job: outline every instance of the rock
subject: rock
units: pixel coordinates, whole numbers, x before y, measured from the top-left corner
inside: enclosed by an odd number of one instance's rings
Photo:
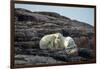
[[[80,47],[85,48],[89,48],[89,38],[86,36],[81,36],[80,39],[80,43],[82,46]]]
[[[22,65],[22,64],[26,65],[35,64],[33,65],[37,64],[35,65],[42,64],[55,64],[59,63],[72,62],[88,61],[89,61],[94,58],[93,51],[92,51],[88,49],[82,48],[78,49],[79,51],[79,56],[75,56],[71,55],[72,56],[66,55],[66,54],[64,50],[53,50],[55,51],[47,50],[37,49],[33,49],[29,48],[31,49],[26,49],[25,52],[27,52],[22,54],[18,55],[20,54],[15,55],[15,64],[19,64]]]
[[[15,64],[18,65],[23,65],[27,64],[27,62],[23,60],[15,60]]]
[[[64,16],[61,16],[60,14],[52,12],[32,12],[28,10],[20,8],[16,8],[15,11],[15,15],[16,13],[15,18],[16,18],[15,23],[15,29],[16,33],[15,35],[15,39],[17,42],[26,41],[33,41],[33,45],[34,43],[37,45],[39,44],[37,43],[36,44],[35,42],[35,38],[38,43],[39,42],[41,38],[45,35],[59,32],[60,33],[64,35],[65,37],[70,36],[74,38],[77,38],[77,40],[75,40],[76,44],[80,47],[81,45],[79,44],[83,43],[84,44],[83,35],[84,33],[82,32],[85,32],[85,34],[89,34],[85,37],[84,38],[90,37],[89,36],[90,34],[92,38],[93,36],[93,27],[90,25],[83,22],[82,22],[75,20],[71,20],[71,19]],[[86,47],[88,46],[86,45],[85,45]],[[85,27],[85,31],[84,29]],[[78,39],[78,43],[77,41]]]
[[[19,47],[15,47],[15,54],[21,54],[22,53],[22,49]]]
[[[34,63],[34,65],[45,64],[51,64],[64,63],[64,61],[56,60],[54,58],[46,56],[41,56],[35,55],[37,56],[29,55],[16,55],[15,58],[15,64],[18,65],[31,65],[29,64],[33,65]]]
[[[31,41],[22,41],[24,42],[20,41],[22,42],[17,42],[16,41],[15,46],[26,49],[29,48],[39,48],[39,44],[38,43],[40,42],[34,41],[35,42]]]
[[[86,59],[82,57],[78,56],[72,56],[68,57],[68,62],[75,62],[86,61]]]
[[[71,20],[70,18],[66,17],[54,12],[33,12],[25,9],[19,8],[15,8],[15,38],[14,36],[15,42],[15,54],[18,55],[20,54],[20,58],[16,58],[15,60],[15,64],[40,64],[44,63],[46,64],[53,63],[54,60],[54,63],[64,62],[68,62],[87,61],[92,59],[95,58],[95,45],[94,41],[95,41],[94,33],[93,29],[94,27],[84,22],[82,22],[75,20]],[[57,50],[41,50],[39,46],[39,43],[42,37],[49,34],[53,34],[56,33],[60,33],[65,37],[69,36],[73,38],[75,42],[75,43],[79,49],[78,50],[79,55],[77,56],[70,56],[70,57],[66,55],[65,51],[63,49]]]
[[[85,48],[79,48],[78,50],[79,56],[83,57],[87,59],[91,59],[95,58],[95,54],[93,50]]]

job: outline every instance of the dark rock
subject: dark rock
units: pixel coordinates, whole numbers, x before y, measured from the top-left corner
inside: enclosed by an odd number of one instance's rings
[[[15,47],[15,54],[21,54],[22,53],[22,49],[19,47]]]
[[[80,56],[69,56],[68,58],[68,62],[75,62],[86,61],[86,59]]]
[[[64,63],[64,61],[58,61],[52,58],[52,57],[45,56],[41,56],[35,55],[37,56],[29,55],[16,55],[15,58],[15,64],[18,65],[28,65],[32,64],[30,65],[35,64],[33,65],[37,64],[35,65],[44,64],[51,64]]]
[[[79,56],[83,57],[87,59],[93,59],[95,56],[95,54],[93,50],[85,48],[79,48],[78,50]]]
[[[54,12],[31,12],[31,11],[19,8],[18,8],[16,9],[15,10],[15,15],[16,13],[15,18],[16,18],[15,23],[15,27],[16,25],[15,29],[16,33],[15,34],[15,39],[17,42],[22,41],[33,41],[33,45],[34,44],[38,45],[39,43],[35,43],[35,39],[38,42],[39,42],[39,41],[44,35],[58,32],[63,34],[65,37],[70,36],[77,39],[75,39],[76,44],[80,47],[81,45],[82,44],[86,44],[89,43],[89,41],[88,42],[87,42],[87,41],[87,39],[84,39],[83,38],[84,35],[84,38],[88,38],[88,39],[89,40],[91,36],[92,38],[93,36],[93,27],[90,25],[83,22],[82,22],[75,20],[71,20],[71,19]],[[89,44],[87,45],[82,46],[85,48],[87,48]],[[91,43],[90,45],[92,46]],[[77,42],[78,41],[80,42]],[[86,43],[83,42],[86,42]]]
[[[87,61],[94,58],[95,56],[95,51],[94,35],[93,26],[90,25],[86,23],[75,20],[71,20],[70,18],[66,17],[54,12],[32,12],[28,10],[20,8],[16,8],[15,11],[15,51],[16,55],[22,54],[19,56],[15,57],[15,64],[40,64],[44,63],[47,64],[51,63],[68,62],[74,62],[83,61]],[[47,50],[41,50],[39,47],[39,42],[41,38],[45,35],[54,33],[58,33],[56,32],[62,33],[64,37],[70,36],[74,39],[76,44],[77,44],[79,52],[79,56],[68,56],[65,52],[64,50],[53,50],[55,51]]]

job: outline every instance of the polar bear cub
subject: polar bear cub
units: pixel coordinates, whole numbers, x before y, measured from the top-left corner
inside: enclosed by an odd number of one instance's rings
[[[78,55],[78,50],[77,46],[72,38],[68,36],[68,38],[67,36],[64,40],[64,45],[66,53],[70,55]]]

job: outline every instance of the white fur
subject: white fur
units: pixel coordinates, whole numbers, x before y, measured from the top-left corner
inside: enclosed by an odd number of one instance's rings
[[[77,51],[77,47],[74,41],[71,37],[66,37],[64,40],[64,44],[66,51],[67,54],[72,54],[77,53],[78,49]]]
[[[65,48],[66,53],[69,54],[73,54],[77,52],[77,47],[74,41],[71,37],[65,37],[61,34],[60,33],[56,33],[54,34],[46,35],[41,39],[39,45],[40,43],[40,48],[43,49],[64,49]]]
[[[55,34],[46,35],[41,39],[39,45],[40,43],[40,48],[43,49],[53,49],[64,48],[63,43],[63,35],[59,33],[55,33]]]

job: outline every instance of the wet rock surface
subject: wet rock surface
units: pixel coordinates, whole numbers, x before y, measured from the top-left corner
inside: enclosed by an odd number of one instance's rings
[[[71,20],[70,18],[63,16],[57,13],[51,12],[32,12],[28,10],[20,8],[16,8],[15,11],[15,39],[14,37],[15,43],[15,64],[19,65],[30,64],[40,64],[44,63],[45,64],[62,63],[69,62],[86,61],[90,61],[90,59],[94,59],[95,58],[94,53],[95,55],[94,47],[95,49],[94,36],[94,31],[93,29],[94,27],[86,23],[75,20]],[[64,50],[59,51],[41,50],[39,47],[39,42],[41,38],[45,35],[53,33],[58,33],[56,32],[62,33],[64,37],[70,36],[74,39],[79,49],[79,55],[77,56],[68,56],[64,51]]]

